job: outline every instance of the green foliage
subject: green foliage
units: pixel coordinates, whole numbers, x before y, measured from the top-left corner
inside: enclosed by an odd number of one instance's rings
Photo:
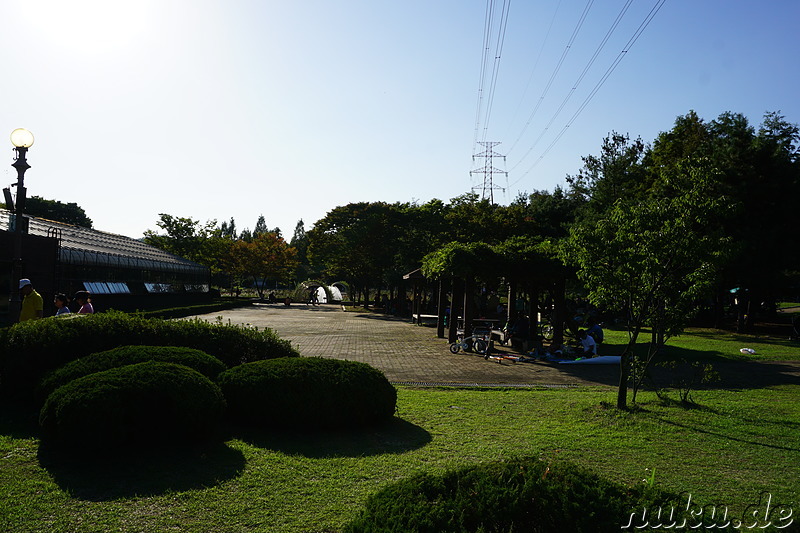
[[[75,379],[94,373],[132,364],[149,361],[169,362],[186,366],[195,370],[213,380],[226,368],[222,362],[202,351],[197,349],[175,346],[137,346],[122,346],[109,350],[89,355],[70,362],[45,376],[37,388],[37,396],[43,401],[57,388]]]
[[[434,279],[451,276],[461,277],[486,275],[494,269],[496,270],[496,256],[494,250],[486,242],[475,242],[466,244],[454,241],[447,244],[425,256],[422,263],[422,271],[425,276]]]
[[[49,397],[41,411],[39,420],[44,441],[62,448],[78,450],[82,452],[107,451],[118,447],[155,446],[167,442],[192,442],[219,436],[217,431],[224,412],[225,402],[221,392],[215,384],[198,372],[182,365],[151,361],[107,370],[76,379],[55,390]]]
[[[286,280],[293,274],[298,265],[296,249],[291,247],[276,233],[263,231],[254,235],[250,241],[240,240],[235,242],[231,245],[229,266],[233,274],[240,276],[252,276],[255,280],[259,297],[263,299],[267,279]]]
[[[525,458],[481,464],[447,472],[443,475],[421,474],[386,487],[368,499],[364,511],[345,528],[346,533],[413,532],[537,532],[548,533],[553,531],[580,532],[615,531],[628,522],[630,513],[643,507],[652,508],[678,500],[677,496],[644,486],[627,487],[610,481],[584,468],[565,462],[548,463],[538,459]]]
[[[349,427],[374,425],[392,419],[396,405],[396,391],[380,371],[364,363],[320,358],[283,358],[244,364],[221,373],[218,382],[227,400],[231,419],[246,425],[292,427],[307,429]]]
[[[615,202],[621,199],[642,197],[650,187],[652,180],[645,161],[647,149],[641,138],[631,141],[629,136],[613,132],[603,140],[600,156],[591,155],[583,158],[584,166],[576,176],[568,176],[567,181],[571,188],[571,195],[576,196],[585,202],[585,210],[589,213],[601,213],[612,206]]]
[[[161,234],[151,230],[144,231],[144,242],[178,256],[209,266],[209,246],[215,233],[216,220],[211,220],[204,224],[189,217],[177,217],[161,212],[160,219],[156,224],[165,233]]]
[[[331,211],[310,230],[306,234],[308,241],[307,255],[312,264],[323,268],[328,276],[347,279],[362,287],[374,286],[390,266],[394,257],[395,245],[401,226],[395,223],[398,212],[397,207],[383,202],[360,202],[337,207]]]
[[[25,204],[24,213],[32,216],[61,222],[87,228],[92,228],[92,221],[86,214],[83,208],[72,202],[66,204],[56,200],[48,200],[35,195],[26,199]]]
[[[796,285],[790,274],[800,258],[797,247],[786,246],[785,229],[797,227],[800,222],[800,211],[796,210],[795,201],[800,193],[800,161],[798,149],[800,129],[776,112],[766,113],[757,131],[742,114],[726,112],[710,122],[703,121],[693,111],[685,116],[678,117],[672,130],[659,135],[653,145],[651,159],[654,168],[673,168],[689,159],[706,159],[715,171],[713,196],[725,196],[732,209],[709,225],[709,231],[721,229],[737,246],[726,262],[723,280],[725,289],[742,288],[739,299],[741,320],[746,313],[751,321],[755,316],[757,306],[749,306],[749,300],[771,302],[789,287]]]
[[[3,392],[30,398],[35,386],[44,374],[80,357],[126,345],[181,346],[200,349],[219,359],[229,367],[256,360],[299,355],[289,342],[281,339],[271,330],[224,324],[220,321],[211,323],[197,319],[169,321],[145,318],[114,311],[62,319],[51,318],[35,321],[26,321],[0,331],[0,384]]]
[[[562,249],[562,258],[579,268],[577,274],[589,291],[589,299],[595,305],[623,313],[627,318],[630,342],[623,356],[623,375],[626,375],[625,363],[643,327],[648,324],[654,331],[647,362],[651,361],[660,351],[667,339],[680,333],[696,311],[700,299],[709,293],[717,279],[718,271],[730,248],[729,240],[713,229],[715,220],[724,214],[727,207],[723,199],[713,195],[713,171],[703,164],[687,162],[661,177],[658,193],[654,192],[652,197],[636,201],[620,200],[594,220],[574,224]],[[625,380],[620,380],[618,407],[625,408]],[[634,395],[640,382],[634,380]]]

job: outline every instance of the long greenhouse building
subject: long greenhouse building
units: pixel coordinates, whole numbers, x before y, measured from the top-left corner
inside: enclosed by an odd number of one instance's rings
[[[124,310],[149,309],[206,300],[210,297],[210,272],[208,268],[192,261],[176,256],[132,238],[40,218],[26,216],[27,233],[13,232],[14,214],[0,208],[0,238],[4,241],[0,248],[4,251],[0,261],[5,263],[0,281],[0,315],[8,317],[10,290],[16,290],[17,280],[11,280],[15,260],[21,260],[20,278],[29,278],[45,301],[45,317],[54,314],[53,300],[54,294],[63,293],[69,296],[80,290],[90,291],[95,310],[119,309]]]

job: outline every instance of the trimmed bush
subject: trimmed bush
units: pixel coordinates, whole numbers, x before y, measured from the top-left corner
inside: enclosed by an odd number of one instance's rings
[[[226,403],[217,385],[198,372],[183,365],[151,361],[112,369],[78,378],[56,389],[48,398],[40,413],[39,421],[44,441],[64,448],[87,451],[110,451],[116,448],[136,446],[144,444],[151,448],[167,443],[193,442],[218,436],[217,431]]]
[[[367,499],[365,509],[343,530],[348,533],[413,532],[528,532],[532,533],[620,531],[620,527],[628,523],[631,513],[636,512],[641,516],[643,507],[656,510],[659,505],[668,510],[673,503],[680,514],[679,496],[641,485],[629,487],[607,480],[581,467],[565,462],[548,464],[538,459],[526,458],[476,465],[439,475],[423,474],[390,485]]]
[[[211,323],[197,319],[169,321],[145,318],[114,311],[91,315],[77,316],[66,319],[58,318],[22,322],[0,331],[0,387],[4,393],[32,399],[34,387],[46,373],[80,357],[126,345],[152,345],[181,346],[200,349],[219,359],[229,367],[251,361],[300,355],[289,342],[278,337],[272,330],[224,324],[220,321]]]
[[[228,404],[228,413],[233,421],[248,425],[289,427],[309,429],[366,426],[389,420],[394,414],[396,403],[396,391],[382,372],[364,363],[331,359],[301,357],[252,362],[228,370],[219,375],[218,381]]]
[[[122,346],[109,350],[89,355],[70,362],[64,366],[51,372],[41,381],[37,390],[37,397],[41,403],[57,388],[77,378],[113,368],[149,361],[169,362],[186,366],[195,370],[212,380],[227,368],[221,361],[200,350],[191,348],[172,346]]]

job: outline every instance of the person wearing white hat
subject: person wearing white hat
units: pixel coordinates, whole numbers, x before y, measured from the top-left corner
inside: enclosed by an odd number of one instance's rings
[[[32,282],[28,279],[21,279],[19,282],[19,288],[20,292],[23,297],[22,305],[19,317],[19,322],[40,319],[43,317],[43,298],[33,287]]]

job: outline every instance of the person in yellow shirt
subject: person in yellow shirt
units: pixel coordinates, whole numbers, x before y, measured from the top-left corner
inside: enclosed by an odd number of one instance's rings
[[[20,292],[23,297],[22,305],[19,318],[19,322],[40,319],[43,317],[43,298],[34,288],[29,279],[21,279],[19,282],[19,288]]]

